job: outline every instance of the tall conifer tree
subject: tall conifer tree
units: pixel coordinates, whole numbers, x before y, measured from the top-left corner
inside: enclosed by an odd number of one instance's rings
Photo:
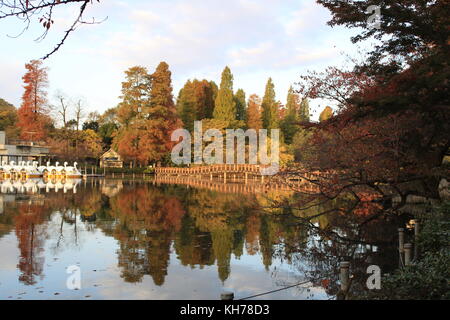
[[[295,134],[298,129],[297,123],[299,119],[298,115],[298,111],[300,107],[298,95],[296,94],[291,86],[288,93],[287,99],[287,103],[286,107],[287,109],[285,118],[281,121],[281,127],[286,144],[291,144],[293,140]]]
[[[309,102],[307,98],[303,98],[300,105],[299,116],[299,120],[302,122],[310,122],[310,113]]]
[[[278,129],[279,127],[278,107],[279,105],[275,99],[275,91],[273,82],[270,77],[266,85],[265,94],[262,103],[262,112],[263,128],[268,129]]]
[[[246,95],[243,89],[239,89],[236,93],[235,97],[237,113],[237,120],[245,120],[246,112]]]
[[[233,89],[233,76],[229,67],[226,67],[222,74],[221,82],[215,103],[215,107],[213,115],[215,119],[221,120],[230,121],[236,120],[236,103],[234,98]]]

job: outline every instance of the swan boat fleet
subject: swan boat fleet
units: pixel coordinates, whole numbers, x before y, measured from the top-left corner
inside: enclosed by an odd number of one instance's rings
[[[71,167],[66,161],[62,166],[57,162],[52,166],[50,162],[47,162],[46,166],[39,166],[37,161],[32,162],[30,161],[27,162],[23,161],[17,164],[13,161],[9,162],[2,162],[0,165],[0,180],[4,180],[8,179],[15,180],[24,180],[36,178],[59,179],[74,179],[82,177],[82,173],[78,170],[76,161]]]

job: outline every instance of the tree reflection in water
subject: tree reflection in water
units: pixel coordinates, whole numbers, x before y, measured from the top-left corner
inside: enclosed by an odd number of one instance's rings
[[[21,255],[18,267],[21,273],[20,281],[29,284],[35,283],[35,277],[43,277],[43,250],[45,241],[52,241],[52,250],[64,250],[63,242],[67,246],[81,246],[76,224],[84,224],[89,232],[99,230],[118,241],[118,264],[123,280],[130,283],[142,282],[145,275],[151,276],[156,286],[162,286],[165,282],[173,252],[180,264],[195,269],[202,269],[208,266],[216,266],[219,279],[224,282],[228,279],[232,270],[230,265],[233,258],[239,259],[244,254],[251,256],[260,255],[264,266],[268,271],[276,258],[292,266],[316,285],[326,288],[327,293],[334,296],[338,290],[339,261],[351,261],[355,290],[363,290],[367,276],[365,272],[368,265],[377,264],[386,273],[397,265],[396,230],[403,222],[402,217],[382,216],[372,219],[376,214],[376,208],[356,208],[351,215],[342,210],[333,210],[325,215],[317,215],[318,212],[326,212],[330,208],[345,208],[346,199],[335,200],[300,211],[290,204],[296,202],[302,195],[284,191],[270,191],[264,194],[229,194],[216,191],[172,185],[159,185],[142,182],[109,181],[120,185],[113,193],[105,191],[104,183],[88,184],[80,188],[76,194],[49,193],[36,200],[19,201],[7,203],[0,221],[1,225],[14,225]],[[48,232],[46,223],[55,215],[60,215],[60,228],[56,231]],[[71,236],[62,228],[66,223],[71,226]]]

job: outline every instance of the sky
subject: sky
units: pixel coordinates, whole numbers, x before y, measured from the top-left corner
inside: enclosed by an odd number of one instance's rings
[[[125,69],[138,65],[145,66],[152,73],[161,61],[166,61],[171,69],[175,98],[185,82],[192,78],[213,80],[220,84],[220,76],[225,66],[229,66],[234,76],[234,89],[243,88],[248,97],[254,93],[263,96],[268,77],[273,77],[278,100],[285,104],[289,86],[294,85],[307,70],[322,70],[331,65],[343,65],[347,55],[355,55],[357,48],[349,41],[354,31],[339,27],[332,28],[326,24],[330,19],[329,11],[312,0],[148,0],[103,0],[93,4],[84,15],[85,20],[105,20],[100,24],[80,26],[68,39],[62,48],[45,62],[49,76],[48,98],[50,102],[56,104],[55,94],[59,91],[74,99],[82,99],[85,104],[86,114],[93,111],[102,112],[118,104]],[[24,64],[31,60],[40,58],[51,51],[71,24],[77,12],[77,6],[68,6],[54,11],[55,23],[47,37],[41,41],[34,41],[41,35],[42,27],[36,24],[17,38],[24,25],[19,19],[0,20],[0,97],[19,107],[23,90],[22,76],[25,72]],[[311,102],[315,118],[325,106],[323,101]]]

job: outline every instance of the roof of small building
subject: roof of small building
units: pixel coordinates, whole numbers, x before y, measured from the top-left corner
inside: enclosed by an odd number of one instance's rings
[[[110,149],[102,155],[101,158],[108,158],[113,157],[121,159],[120,155],[114,150],[112,149]]]

